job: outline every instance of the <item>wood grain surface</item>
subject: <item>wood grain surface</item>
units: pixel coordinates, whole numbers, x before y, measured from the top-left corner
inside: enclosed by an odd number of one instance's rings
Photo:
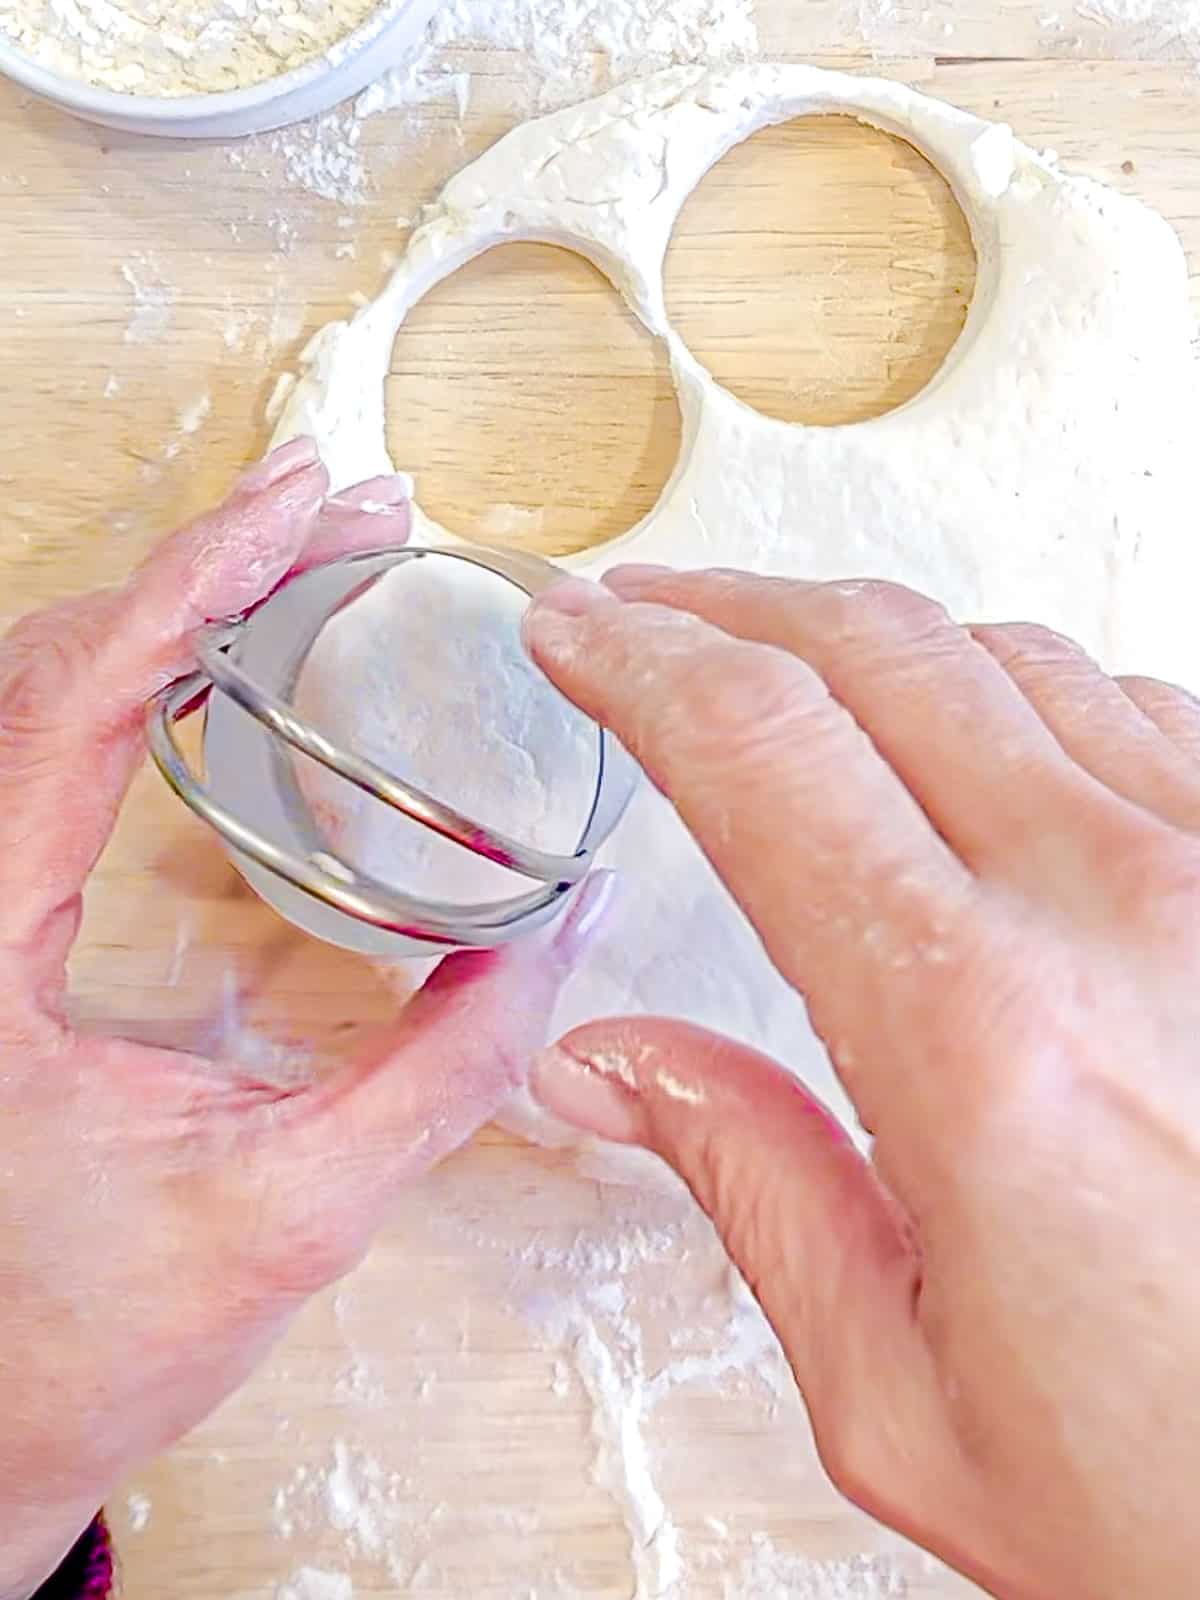
[[[620,1486],[597,1473],[596,1361],[606,1355],[631,1394],[644,1381],[646,1451],[682,1556],[687,1600],[890,1595],[946,1600],[972,1591],[850,1510],[823,1480],[800,1407],[769,1352],[721,1367],[730,1328],[709,1229],[677,1195],[606,1186],[492,1132],[411,1195],[359,1272],[311,1306],[250,1385],[165,1459],[145,1465],[113,1504],[127,1594],[138,1600],[330,1600],[408,1592],[460,1600],[647,1596]],[[161,533],[211,501],[264,443],[263,407],[276,377],[316,328],[377,287],[418,211],[449,175],[520,118],[530,99],[529,64],[504,52],[460,49],[446,63],[472,72],[472,102],[463,123],[441,102],[361,125],[369,182],[360,200],[321,198],[299,181],[304,135],[231,149],[142,142],[81,126],[0,87],[0,305],[8,380],[0,388],[0,612],[9,614],[120,576]],[[790,420],[851,421],[897,404],[928,380],[960,328],[974,267],[964,223],[941,178],[904,144],[835,119],[760,134],[719,164],[685,208],[667,263],[670,310],[693,350],[751,404]],[[432,293],[397,339],[388,396],[390,433],[430,509],[456,529],[559,551],[612,539],[651,507],[673,464],[679,418],[663,357],[593,268],[562,251],[516,245],[490,253]],[[362,963],[294,934],[240,886],[207,835],[144,773],[96,875],[72,972],[77,1011],[93,1024],[253,1057],[301,1048],[317,1062],[395,1006],[384,981]],[[760,0],[758,23],[765,53],[896,75],[984,114],[1163,211],[1200,262],[1200,153],[1192,40],[1173,29],[1117,29],[1068,9],[1057,21],[1042,3],[937,3],[861,34],[863,10],[835,0]],[[709,1379],[653,1384],[686,1357]],[[578,1316],[601,1304],[599,1354]]]

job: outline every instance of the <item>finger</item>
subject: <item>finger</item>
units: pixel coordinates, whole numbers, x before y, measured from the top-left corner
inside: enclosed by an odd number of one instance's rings
[[[1109,838],[1116,822],[1111,796],[1070,760],[1022,694],[986,651],[935,602],[899,586],[868,581],[809,584],[723,572],[657,575],[617,567],[604,581],[622,597],[685,608],[735,635],[793,651],[809,664],[864,730],[949,844],[971,869],[1044,897],[1049,886],[1069,895],[1087,882],[1097,849]]]
[[[526,641],[535,658],[562,693],[615,733],[669,798],[753,923],[778,968],[801,992],[866,1126],[882,1127],[885,1098],[902,1117],[921,1127],[924,1093],[937,1091],[926,1061],[906,1061],[907,1041],[927,1038],[929,965],[937,965],[939,986],[949,990],[960,968],[973,966],[986,984],[989,968],[978,930],[986,928],[975,882],[935,833],[907,790],[810,667],[789,653],[736,639],[687,612],[620,602],[592,584],[560,584],[526,613]]]
[[[143,749],[142,712],[147,697],[188,667],[191,636],[202,623],[242,611],[271,590],[287,573],[316,527],[328,480],[311,442],[300,440],[282,448],[243,479],[225,504],[164,543],[124,587],[69,602],[26,618],[0,644],[0,945],[30,951],[51,919],[66,927],[69,911],[111,830],[115,814]]]
[[[457,954],[443,962],[390,1028],[342,1072],[292,1103],[273,1131],[267,1155],[287,1177],[288,1230],[313,1239],[345,1266],[359,1255],[398,1190],[461,1145],[489,1120],[524,1081],[531,1059],[545,1043],[551,1013],[564,977],[580,961],[601,927],[613,886],[613,874],[596,871],[584,882],[562,920],[547,931],[500,950]]]
[[[297,563],[297,570],[303,570],[351,553],[397,546],[407,542],[411,525],[411,505],[406,477],[377,477],[327,498],[316,527]]]
[[[955,1451],[944,1421],[932,1366],[915,1311],[922,1276],[907,1222],[833,1116],[778,1065],[753,1050],[697,1027],[656,1017],[599,1021],[575,1030],[536,1060],[530,1080],[535,1096],[556,1116],[599,1137],[642,1146],[658,1154],[685,1180],[759,1300],[785,1348],[807,1405],[822,1458],[834,1482],[866,1509],[895,1525],[930,1535],[924,1514],[922,1475],[954,1480],[943,1468]],[[914,1472],[913,1447],[919,1440],[919,1472]]]
[[[1117,678],[1118,686],[1158,728],[1160,732],[1192,761],[1200,763],[1200,701],[1186,689],[1157,680],[1133,676]]]
[[[976,626],[970,633],[1003,667],[1072,760],[1115,793],[1185,830],[1200,827],[1200,763],[1188,758],[1139,707],[1134,696],[1122,690],[1077,644],[1047,629],[1027,624]]]

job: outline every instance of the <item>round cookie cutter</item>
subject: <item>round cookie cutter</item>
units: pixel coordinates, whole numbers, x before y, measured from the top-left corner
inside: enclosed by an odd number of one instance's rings
[[[199,670],[169,685],[152,701],[147,715],[150,752],[163,777],[184,802],[219,834],[239,871],[263,898],[291,922],[329,943],[384,959],[438,955],[455,948],[500,946],[544,924],[558,912],[623,814],[639,779],[637,766],[610,733],[596,724],[598,754],[593,802],[572,853],[556,854],[533,848],[468,816],[333,741],[294,712],[291,702],[303,666],[323,626],[400,564],[430,560],[466,562],[492,573],[531,598],[561,578],[560,568],[529,554],[472,547],[404,547],[355,554],[310,570],[285,584],[249,614],[207,628],[198,642]],[[530,879],[537,887],[500,900],[463,904],[409,895],[343,860],[320,831],[301,792],[289,749],[300,752],[363,791],[466,850]],[[203,746],[208,783],[198,780],[176,738],[176,725],[203,704],[206,708]]]

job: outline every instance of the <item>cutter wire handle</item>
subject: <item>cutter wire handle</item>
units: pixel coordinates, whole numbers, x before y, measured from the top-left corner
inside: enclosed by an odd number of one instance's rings
[[[230,657],[226,650],[202,636],[198,649],[200,664],[214,685],[282,740],[365,792],[462,847],[525,876],[549,883],[576,883],[587,871],[587,855],[581,851],[569,856],[544,852],[524,845],[501,832],[468,817],[419,788],[391,774],[377,764],[343,748],[299,717],[285,701],[261,688]]]
[[[216,830],[235,854],[258,865],[336,911],[390,933],[439,946],[491,947],[512,937],[524,922],[551,907],[587,874],[595,851],[589,835],[597,822],[607,763],[606,735],[598,729],[600,763],[592,812],[575,853],[567,855],[538,850],[470,817],[368,759],[346,749],[298,715],[286,700],[263,686],[234,659],[233,650],[244,626],[256,616],[256,612],[205,628],[197,644],[198,669],[170,684],[150,701],[145,722],[150,755],[169,786],[194,813]],[[526,893],[484,903],[450,902],[405,894],[326,849],[302,851],[271,840],[220,801],[194,771],[177,738],[177,725],[209,702],[214,690],[226,697],[271,735],[387,806],[465,850],[534,881],[537,886]],[[498,552],[418,551],[406,547],[403,556],[443,554],[474,561],[525,587],[529,558]],[[364,560],[347,557],[347,566]]]

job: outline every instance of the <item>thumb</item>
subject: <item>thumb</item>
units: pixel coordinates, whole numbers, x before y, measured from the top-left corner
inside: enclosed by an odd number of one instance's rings
[[[500,949],[458,953],[443,961],[396,1019],[340,1070],[289,1102],[272,1127],[272,1158],[288,1176],[285,1205],[294,1229],[331,1260],[330,1276],[361,1253],[398,1190],[466,1142],[524,1082],[532,1059],[544,1044],[561,985],[600,928],[614,880],[612,872],[595,871],[584,881],[563,917],[547,929]]]
[[[936,1403],[929,1358],[915,1314],[921,1272],[909,1228],[898,1207],[831,1113],[778,1064],[750,1048],[693,1025],[656,1017],[599,1021],[576,1029],[539,1057],[532,1071],[532,1092],[553,1115],[602,1138],[644,1146],[677,1170],[715,1226],[781,1339],[808,1408],[822,1459],[835,1484],[861,1505],[899,1526],[912,1521],[889,1497],[912,1478],[912,1463],[903,1458],[918,1440],[928,1444]]]

